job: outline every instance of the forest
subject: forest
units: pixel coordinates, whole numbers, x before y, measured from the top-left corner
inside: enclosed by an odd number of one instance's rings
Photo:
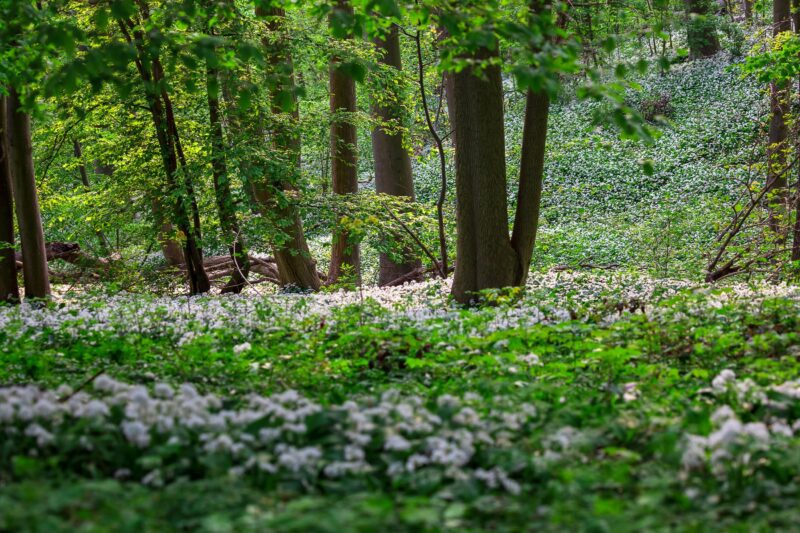
[[[800,522],[800,49],[800,0],[0,0],[0,531],[744,531],[794,530]]]

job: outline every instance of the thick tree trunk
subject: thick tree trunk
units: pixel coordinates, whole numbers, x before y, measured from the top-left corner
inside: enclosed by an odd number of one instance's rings
[[[797,179],[794,194],[794,205],[795,217],[792,232],[792,240],[791,261],[800,261],[800,167],[794,172]],[[793,30],[795,34],[800,34],[800,0],[791,0],[792,6],[791,15]],[[795,159],[800,162],[800,138],[795,138]],[[797,79],[797,90],[800,95],[800,78]]]
[[[527,278],[537,233],[542,190],[547,127],[549,111],[549,97],[544,91],[534,92],[529,90],[527,94],[526,111],[523,133],[517,205],[511,242],[520,262],[517,277],[514,281],[514,285],[524,285]]]
[[[225,149],[223,133],[219,110],[218,87],[218,76],[216,70],[207,65],[207,101],[209,116],[211,139],[211,161],[215,196],[223,238],[229,243],[229,250],[234,267],[229,281],[222,290],[222,293],[240,293],[246,285],[250,265],[244,238],[241,233],[234,205],[225,155]]]
[[[457,301],[467,303],[475,297],[479,290],[511,286],[520,276],[520,263],[509,239],[507,205],[502,81],[499,67],[493,65],[484,67],[481,77],[475,74],[470,66],[452,75],[452,115],[455,123],[457,224],[458,229],[456,262],[452,293]],[[475,59],[484,60],[494,55],[484,48],[477,53]]]
[[[720,49],[719,40],[717,36],[717,27],[714,13],[711,8],[711,0],[685,0],[688,19],[687,24],[687,39],[690,51],[690,58],[695,59],[709,57],[717,53]]]
[[[330,134],[332,169],[332,187],[334,194],[345,195],[358,193],[357,167],[356,128],[352,118],[356,110],[356,92],[355,81],[338,67],[335,58],[330,66],[329,78],[330,88],[330,110],[333,117]],[[350,270],[350,275],[354,276],[357,284],[361,283],[360,260],[360,250],[358,244],[349,242],[349,236],[346,231],[340,230],[334,233],[331,254],[331,260],[328,278],[328,283],[336,283],[346,270]],[[352,12],[352,8],[346,0],[339,0],[335,10]]]
[[[0,95],[0,302],[19,302],[19,290],[16,270],[14,222],[13,213],[13,200],[11,182],[11,171],[8,145],[7,140],[7,124],[6,120],[7,106],[6,97]]]
[[[8,141],[13,193],[15,202],[17,219],[20,232],[23,261],[23,271],[25,294],[27,298],[47,298],[51,291],[46,257],[44,236],[37,194],[32,154],[30,120],[29,115],[22,111],[18,95],[12,87],[7,102]]]
[[[396,127],[402,125],[402,108],[398,100],[402,97],[390,88],[386,88],[387,97],[373,100],[372,109],[373,116],[379,124],[375,126],[371,134],[375,171],[376,192],[396,196],[404,196],[414,200],[414,187],[410,157],[403,144],[403,133]],[[376,38],[373,42],[381,55],[380,62],[399,71],[402,67],[398,26],[393,24],[385,36]],[[386,253],[381,253],[379,260],[379,275],[378,284],[382,286],[414,271],[421,266],[421,261],[413,258],[401,263],[394,263]]]
[[[786,198],[787,176],[787,147],[788,129],[786,118],[789,111],[789,97],[787,85],[774,82],[770,84],[770,102],[771,114],[769,126],[767,154],[768,160],[768,172],[766,185],[769,189],[770,227],[775,231],[780,231],[781,224],[780,220]],[[773,5],[773,36],[775,37],[784,32],[791,31],[790,0],[774,0]]]
[[[291,198],[284,202],[275,201],[273,194],[274,189],[290,196],[296,187],[292,181],[281,176],[267,176],[265,180],[253,183],[254,198],[265,216],[273,210],[279,231],[284,234],[273,247],[281,285],[295,287],[305,290],[318,290],[322,284],[306,241],[298,207]],[[301,143],[298,131],[299,111],[294,90],[294,69],[285,34],[285,12],[281,9],[273,8],[269,10],[257,9],[256,15],[268,18],[268,27],[274,34],[272,40],[265,38],[263,44],[267,52],[267,58],[274,71],[285,73],[279,84],[274,85],[271,92],[272,112],[278,126],[273,137],[273,142],[276,153],[287,154],[286,175],[295,175],[299,171]],[[291,112],[287,113],[277,102],[282,90],[291,95]]]

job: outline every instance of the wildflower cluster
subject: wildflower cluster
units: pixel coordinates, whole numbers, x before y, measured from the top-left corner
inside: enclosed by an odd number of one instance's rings
[[[94,381],[92,393],[61,387],[53,392],[32,386],[0,388],[0,430],[6,443],[2,457],[7,469],[14,458],[58,459],[58,467],[133,480],[157,486],[183,476],[219,474],[250,478],[264,486],[297,481],[308,489],[319,484],[364,475],[413,489],[435,474],[442,485],[480,483],[489,488],[517,494],[521,486],[513,479],[526,463],[509,464],[506,455],[529,434],[536,421],[536,409],[533,405],[496,402],[497,408],[486,410],[478,395],[467,393],[460,397],[443,395],[431,401],[389,389],[380,396],[325,407],[291,390],[269,396],[250,395],[240,408],[225,408],[225,401],[212,394],[200,394],[191,383],[176,388],[164,383],[155,384],[152,391],[143,386],[125,384],[102,374]]]

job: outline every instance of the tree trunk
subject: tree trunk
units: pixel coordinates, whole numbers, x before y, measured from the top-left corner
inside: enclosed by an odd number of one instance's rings
[[[246,287],[249,268],[249,259],[244,239],[237,218],[231,190],[225,154],[225,149],[222,125],[220,120],[218,90],[219,81],[217,71],[207,64],[206,72],[207,78],[207,101],[211,134],[211,161],[215,196],[223,238],[229,243],[229,250],[234,266],[230,279],[221,292],[239,294]]]
[[[547,127],[549,111],[549,97],[544,91],[536,92],[529,90],[527,94],[526,111],[523,133],[517,205],[511,242],[520,261],[517,278],[513,281],[515,285],[522,285],[526,283],[538,228],[542,189]]]
[[[291,286],[306,290],[318,290],[322,284],[306,241],[299,211],[294,201],[290,198],[285,201],[276,201],[272,198],[274,189],[290,196],[295,189],[294,182],[277,176],[267,176],[267,180],[253,183],[254,196],[264,215],[273,209],[278,228],[283,234],[273,248],[281,286]],[[263,38],[263,44],[267,52],[267,59],[275,72],[285,72],[280,83],[274,85],[271,92],[272,112],[279,126],[273,138],[275,153],[288,154],[286,172],[293,176],[299,171],[301,146],[297,127],[299,120],[299,111],[294,90],[294,69],[285,34],[285,14],[282,9],[274,8],[266,10],[258,8],[256,14],[261,17],[269,17],[268,28],[276,34],[273,41]],[[282,90],[290,95],[291,113],[287,114],[277,101]]]
[[[13,193],[20,236],[23,259],[23,273],[26,298],[47,298],[51,291],[46,257],[44,236],[36,188],[31,141],[30,116],[22,111],[19,97],[15,89],[11,88],[7,101],[8,141]]]
[[[402,124],[402,108],[399,100],[402,96],[390,88],[383,88],[388,94],[388,101],[374,99],[371,112],[378,123],[372,131],[372,146],[375,169],[376,192],[396,196],[404,196],[414,200],[414,187],[410,157],[403,144],[403,132],[395,129]],[[402,67],[398,26],[393,24],[384,37],[375,38],[374,43],[380,55],[380,62],[399,71]],[[378,284],[382,286],[415,270],[421,266],[421,261],[413,258],[401,263],[394,263],[386,253],[381,253],[379,260],[379,273]]]
[[[455,145],[457,228],[457,242],[456,265],[452,289],[452,294],[458,302],[467,303],[474,299],[478,290],[511,286],[520,276],[519,261],[509,239],[507,206],[502,82],[499,66],[489,65],[483,69],[482,76],[475,75],[471,66],[452,75],[452,114],[455,124]],[[496,54],[482,48],[473,59],[484,60]]]
[[[742,7],[746,23],[748,24],[752,23],[752,14],[753,0],[742,0]]]
[[[800,261],[800,168],[794,170],[797,181],[795,187],[794,208],[795,216],[792,233],[792,240],[791,261]],[[792,0],[792,4],[791,15],[794,34],[800,34],[800,0]],[[795,159],[800,162],[800,134],[795,129]],[[797,79],[797,89],[799,95],[800,93],[800,78]]]
[[[789,97],[787,85],[771,81],[770,86],[770,101],[771,115],[769,124],[767,153],[768,161],[768,172],[766,185],[769,190],[770,227],[775,231],[780,231],[780,219],[786,197],[787,177],[787,147],[788,129],[786,121],[786,117],[789,112]],[[791,31],[790,0],[775,0],[773,4],[773,37],[777,37],[780,33]]]
[[[330,65],[329,79],[330,87],[330,109],[332,116],[331,132],[332,186],[334,194],[345,195],[358,193],[357,167],[356,128],[352,117],[356,110],[356,92],[355,81],[338,67],[336,59]],[[347,231],[339,230],[334,233],[328,279],[328,283],[336,283],[348,268],[358,285],[361,281],[360,260],[360,250],[358,244],[349,242],[350,238]],[[352,8],[346,0],[339,0],[334,10],[352,12]]]
[[[187,172],[185,158],[181,147],[171,102],[165,88],[162,69],[158,57],[153,55],[145,42],[144,35],[131,20],[118,19],[118,25],[125,38],[136,50],[137,54],[134,61],[141,78],[148,105],[152,118],[166,174],[169,191],[175,198],[175,220],[184,240],[184,256],[191,295],[209,292],[210,282],[204,269],[202,253],[199,242],[200,229],[199,222],[199,214],[191,182]],[[146,20],[150,17],[145,0],[139,0],[138,4],[142,18]],[[184,172],[182,181],[179,173],[178,162],[179,157]]]
[[[7,125],[6,118],[7,106],[6,97],[0,95],[0,302],[19,302],[19,290],[16,270],[14,222],[13,213],[13,200],[11,184],[11,172],[7,140]]]
[[[687,24],[687,40],[690,51],[690,58],[695,59],[712,56],[717,53],[720,49],[719,41],[717,35],[717,27],[710,0],[685,0],[688,19]]]

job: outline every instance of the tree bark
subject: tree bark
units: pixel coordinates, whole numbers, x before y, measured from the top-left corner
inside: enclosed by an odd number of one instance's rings
[[[549,111],[549,97],[545,91],[536,92],[529,90],[527,94],[526,111],[524,124],[520,167],[519,186],[517,193],[517,205],[511,242],[520,262],[514,284],[522,286],[526,283],[538,228],[542,189],[547,127]]]
[[[356,128],[352,121],[352,116],[356,111],[356,92],[355,81],[338,67],[336,57],[331,62],[329,73],[330,95],[330,110],[333,117],[330,134],[332,169],[332,187],[334,194],[345,195],[358,193],[357,167]],[[360,250],[358,244],[349,242],[349,233],[345,230],[334,231],[331,255],[331,260],[328,278],[328,283],[335,283],[339,281],[344,271],[349,269],[357,284],[361,283],[360,260]],[[346,0],[339,0],[334,10],[352,12],[352,8]]]
[[[456,204],[457,214],[457,242],[456,265],[452,289],[452,294],[458,302],[467,303],[474,299],[477,291],[510,286],[519,278],[519,261],[509,239],[507,205],[502,81],[499,66],[486,64],[481,76],[475,74],[473,67],[469,66],[452,75],[452,113],[455,125]],[[482,48],[472,59],[480,61],[488,59],[497,53]]]
[[[207,102],[209,114],[211,145],[211,159],[214,189],[221,230],[225,241],[229,243],[229,251],[234,267],[229,282],[222,288],[222,293],[240,293],[247,284],[247,278],[250,266],[245,242],[237,218],[231,190],[225,152],[224,138],[219,109],[218,87],[219,81],[217,71],[206,64],[207,84]]]
[[[717,27],[713,11],[710,7],[710,0],[685,0],[688,19],[687,24],[687,40],[690,51],[690,58],[695,59],[712,56],[717,53],[720,49],[719,41],[717,35]]]
[[[375,174],[376,192],[394,196],[402,196],[414,201],[414,187],[410,157],[403,143],[403,135],[401,130],[397,129],[402,123],[402,108],[398,101],[401,96],[390,88],[384,88],[384,92],[389,94],[384,100],[373,98],[372,113],[377,123],[371,132]],[[380,62],[399,71],[403,70],[400,50],[399,31],[397,25],[393,24],[387,33],[382,37],[376,37],[373,41],[380,55]],[[379,272],[378,285],[383,286],[421,267],[420,259],[410,258],[406,262],[396,263],[385,253],[381,253],[379,259]]]
[[[794,206],[795,217],[792,232],[792,240],[791,261],[800,261],[800,167],[796,171],[797,182],[795,186],[794,199]],[[796,35],[800,33],[800,0],[791,0],[792,6],[791,15],[793,30]],[[795,138],[795,158],[800,162],[800,138]],[[797,90],[800,95],[800,78],[797,79]]]
[[[768,172],[766,186],[769,190],[770,227],[775,231],[780,231],[780,219],[786,197],[787,178],[786,174],[788,129],[786,121],[786,117],[789,112],[789,95],[786,83],[770,82],[770,103],[771,115],[769,124],[767,154],[768,162]],[[773,37],[777,37],[780,33],[791,31],[790,0],[774,0],[773,5]]]
[[[292,180],[270,174],[265,181],[253,181],[253,195],[265,216],[273,209],[277,223],[277,228],[283,235],[272,247],[278,269],[280,284],[306,290],[318,290],[321,286],[321,281],[306,241],[299,211],[295,202],[290,198],[277,202],[272,191],[276,190],[290,197],[296,188]],[[294,68],[285,35],[285,14],[282,9],[276,8],[265,10],[258,8],[256,14],[261,17],[268,17],[268,27],[275,35],[273,41],[263,38],[263,44],[267,52],[267,59],[275,72],[283,71],[285,75],[271,88],[272,114],[278,119],[272,145],[278,154],[286,154],[286,174],[293,175],[299,171],[301,143],[297,128],[299,120],[299,111],[294,90]],[[278,103],[280,91],[286,91],[290,96],[291,113],[287,113]]]
[[[6,96],[0,96],[0,302],[7,302],[14,303],[19,302],[19,290],[16,270],[14,222],[13,213],[13,200],[11,184],[11,170],[7,139],[7,124],[6,117],[7,107]]]
[[[47,298],[51,293],[43,230],[35,180],[31,141],[30,116],[22,110],[18,93],[11,87],[7,102],[8,142],[13,192],[19,229],[23,259],[23,273],[26,298]]]

